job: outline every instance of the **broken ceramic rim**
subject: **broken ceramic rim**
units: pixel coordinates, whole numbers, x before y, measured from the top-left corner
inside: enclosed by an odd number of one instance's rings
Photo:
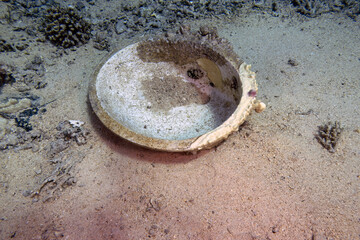
[[[239,59],[227,42],[220,38],[210,39],[203,39],[186,36],[170,36],[170,37],[146,40],[113,52],[100,63],[93,74],[89,87],[89,98],[93,109],[97,116],[105,126],[117,135],[133,143],[151,149],[172,152],[196,152],[203,149],[210,149],[223,141],[243,123],[253,108],[258,112],[262,111],[266,105],[256,100],[257,86],[255,79],[255,73],[250,70],[251,66],[246,64]],[[127,112],[119,117],[116,110],[129,101],[134,101],[137,105],[140,99],[130,100],[117,97],[122,92],[126,92],[134,86],[126,85],[129,79],[119,80],[126,72],[136,72],[136,69],[145,72],[163,62],[175,67],[183,75],[188,75],[183,78],[194,77],[189,71],[181,72],[186,65],[185,70],[194,64],[208,76],[203,80],[212,86],[205,88],[215,92],[211,87],[234,97],[237,104],[226,119],[206,130],[207,121],[200,126],[205,126],[203,133],[189,137],[185,134],[177,139],[176,131],[171,137],[153,134],[145,134],[143,128],[128,126],[138,120],[138,116],[130,120],[122,120],[133,114],[142,113],[144,118],[159,113],[158,109],[151,109],[152,112],[146,112],[150,107]],[[182,105],[175,108],[182,108],[182,111],[193,111],[199,105],[191,102],[189,110]],[[221,81],[216,79],[216,71],[212,71],[214,64],[219,68]],[[135,88],[134,96],[140,91],[142,100],[144,94],[140,88]],[[159,103],[150,98],[156,93],[151,92],[149,100],[153,105]],[[119,66],[127,62],[130,64],[119,70]],[[133,69],[127,71],[131,63],[136,63]],[[140,72],[127,78],[141,76]],[[173,73],[169,75],[171,79],[177,78]],[[147,84],[154,80],[144,78]],[[194,82],[187,86],[194,87]],[[112,101],[111,97],[117,98]],[[114,106],[108,103],[111,101]],[[122,89],[125,85],[126,90]]]

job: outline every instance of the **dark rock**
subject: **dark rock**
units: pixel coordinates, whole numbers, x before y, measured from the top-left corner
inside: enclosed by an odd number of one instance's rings
[[[15,46],[17,50],[22,51],[29,47],[30,46],[26,43],[22,43],[18,44]]]
[[[8,44],[6,40],[2,39],[0,39],[0,52],[15,52],[15,49],[12,44],[9,43]]]
[[[85,8],[85,6],[83,2],[79,1],[77,3],[76,1],[75,7],[76,5],[76,9],[80,11]]]
[[[41,89],[46,87],[47,86],[47,82],[43,81],[44,80],[37,79],[37,81],[34,81],[34,88],[37,89]]]
[[[16,81],[14,76],[13,75],[14,68],[8,65],[0,63],[0,87],[1,87],[5,84],[10,83],[14,83]]]
[[[204,76],[204,72],[200,69],[194,68],[192,68],[188,70],[187,73],[188,77],[189,77],[196,80],[197,79],[199,79],[203,77]]]
[[[289,65],[293,66],[297,66],[300,64],[294,59],[289,59],[288,62]]]
[[[16,126],[19,127],[20,127],[27,131],[31,131],[33,128],[30,122],[29,123],[30,119],[31,118],[17,118],[16,116],[15,120]]]
[[[32,123],[31,125],[30,120],[33,115],[37,115],[39,112],[39,108],[35,107],[34,108],[30,108],[23,111],[18,114],[16,118],[15,116],[15,122],[17,126],[18,127],[22,128],[26,131],[28,132],[32,130],[33,128]]]
[[[200,35],[203,36],[208,36],[209,38],[210,39],[214,39],[218,37],[217,29],[216,27],[206,26],[201,26],[199,30]]]

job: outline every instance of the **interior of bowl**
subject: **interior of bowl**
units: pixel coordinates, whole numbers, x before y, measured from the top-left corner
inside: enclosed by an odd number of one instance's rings
[[[181,140],[195,138],[215,129],[231,116],[237,107],[242,96],[241,83],[237,69],[220,54],[205,45],[188,41],[179,41],[171,42],[164,40],[146,41],[131,45],[115,53],[103,64],[97,73],[95,87],[97,97],[104,111],[114,120],[131,131],[146,137],[167,140]]]

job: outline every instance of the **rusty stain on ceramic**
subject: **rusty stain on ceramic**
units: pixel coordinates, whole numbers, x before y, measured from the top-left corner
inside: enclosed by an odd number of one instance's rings
[[[228,41],[218,37],[215,38],[196,34],[183,34],[172,34],[154,39],[149,39],[134,44],[115,52],[101,63],[94,73],[89,86],[89,98],[94,111],[103,124],[116,134],[136,144],[155,150],[174,152],[195,152],[215,146],[227,138],[232,132],[236,131],[253,109],[257,112],[265,110],[265,104],[256,100],[257,86],[255,79],[255,73],[250,70],[251,66],[246,64],[237,57]]]

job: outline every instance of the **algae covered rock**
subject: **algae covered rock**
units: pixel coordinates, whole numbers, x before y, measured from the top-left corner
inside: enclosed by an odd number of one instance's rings
[[[54,44],[54,45],[59,46],[64,48],[68,48],[81,45],[87,42],[90,38],[90,33],[91,25],[87,22],[72,8],[50,8],[47,13],[44,17],[44,30],[46,38]]]

